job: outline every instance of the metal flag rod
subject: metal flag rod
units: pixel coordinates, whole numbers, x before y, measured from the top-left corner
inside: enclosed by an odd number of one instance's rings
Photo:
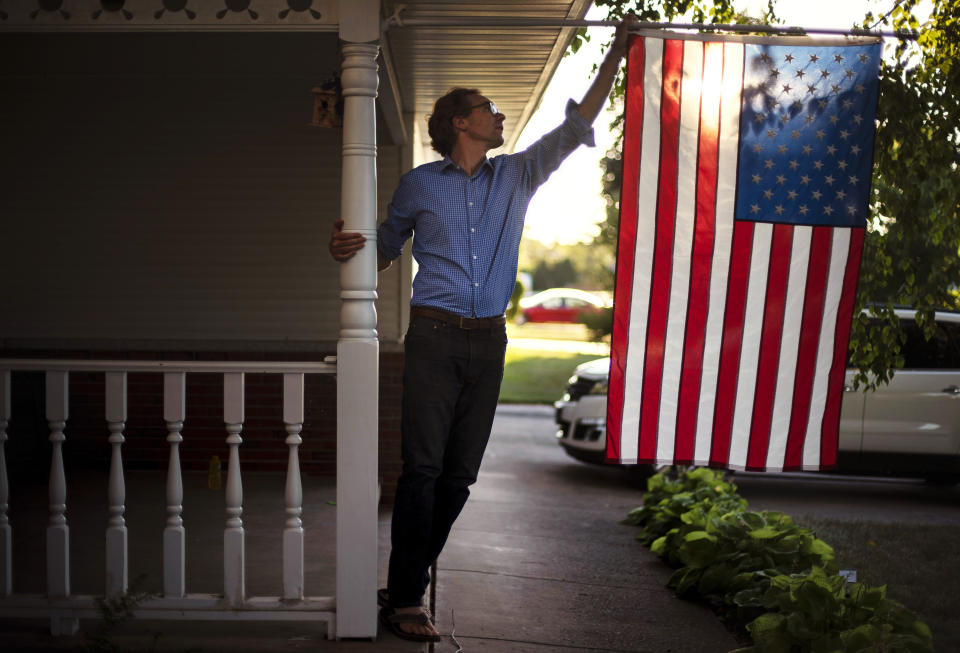
[[[525,18],[490,16],[476,16],[416,18],[403,18],[399,12],[385,20],[385,29],[404,27],[546,27],[552,28],[585,27],[617,27],[620,21],[606,20],[591,20],[536,18]],[[662,29],[686,29],[743,33],[758,33],[796,36],[800,35],[817,34],[851,36],[890,37],[908,40],[916,40],[920,34],[915,30],[884,30],[825,28],[744,24],[676,23],[672,22],[644,22],[637,23],[635,30]]]

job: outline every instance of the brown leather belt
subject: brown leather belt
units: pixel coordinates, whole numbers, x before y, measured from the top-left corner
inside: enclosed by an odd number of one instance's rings
[[[462,329],[488,329],[498,327],[505,325],[506,320],[504,315],[485,318],[472,318],[459,316],[450,312],[435,308],[423,306],[411,306],[410,312],[412,316],[420,316],[440,321],[452,326],[455,326]]]

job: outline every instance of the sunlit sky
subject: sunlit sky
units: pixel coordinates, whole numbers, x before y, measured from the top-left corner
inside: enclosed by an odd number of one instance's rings
[[[595,123],[596,148],[579,147],[539,190],[531,202],[526,219],[525,236],[549,244],[570,244],[583,241],[588,242],[598,233],[597,223],[605,216],[605,202],[600,193],[602,175],[598,163],[614,140],[607,127],[614,115],[604,109]],[[611,37],[611,28],[590,28],[591,40],[575,54],[564,57],[547,89],[538,111],[534,114],[519,138],[517,150],[523,149],[563,120],[563,111],[568,97],[579,101],[589,85],[593,65],[603,59],[602,45]],[[880,16],[893,8],[896,0],[777,0],[776,11],[788,26],[846,28],[861,20],[868,10]],[[736,5],[753,15],[761,15],[767,0],[743,0]],[[603,11],[591,6],[586,19],[601,20],[605,18]]]

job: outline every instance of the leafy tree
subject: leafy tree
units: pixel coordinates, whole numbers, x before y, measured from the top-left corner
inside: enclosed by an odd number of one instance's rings
[[[877,131],[875,145],[871,215],[866,236],[849,350],[851,364],[860,370],[855,383],[870,388],[889,381],[895,368],[904,365],[900,350],[905,338],[893,310],[895,306],[913,306],[919,311],[918,323],[929,338],[937,331],[932,312],[938,308],[960,308],[957,285],[960,278],[960,159],[958,127],[960,123],[960,4],[954,0],[932,0],[933,12],[922,26],[915,15],[920,0],[900,0],[883,16],[866,15],[859,27],[921,30],[916,42],[901,40],[881,65]],[[597,0],[596,5],[607,9],[609,19],[619,19],[631,10],[642,20],[667,21],[681,18],[703,23],[746,22],[777,22],[774,0],[769,1],[763,16],[754,19],[738,14],[730,0],[705,1],[701,0]],[[612,250],[616,247],[622,165],[621,158],[622,116],[616,117],[611,125],[620,135],[601,163],[603,190],[609,204],[606,219],[593,244]],[[610,95],[616,106],[622,100],[624,86],[622,75]]]

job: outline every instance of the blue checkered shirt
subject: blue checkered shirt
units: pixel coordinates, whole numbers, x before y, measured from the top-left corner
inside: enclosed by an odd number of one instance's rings
[[[438,308],[466,317],[489,317],[503,314],[513,291],[517,273],[519,245],[528,204],[535,191],[579,144],[594,145],[592,126],[579,114],[574,101],[567,103],[565,121],[522,152],[486,159],[473,175],[469,175],[449,158],[419,166],[403,176],[388,208],[388,217],[377,230],[377,248],[389,261],[400,255],[403,244],[413,234],[413,255],[419,267],[413,283],[412,305]]]

